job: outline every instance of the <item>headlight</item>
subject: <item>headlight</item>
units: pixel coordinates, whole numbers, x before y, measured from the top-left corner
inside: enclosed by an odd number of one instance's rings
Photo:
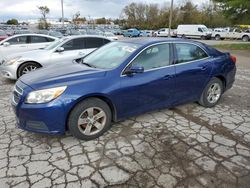
[[[25,103],[35,104],[36,103],[45,103],[49,102],[54,99],[58,97],[64,92],[67,87],[68,86],[61,86],[63,87],[59,87],[46,89],[34,91],[29,93],[25,101]]]
[[[20,60],[21,56],[19,56],[14,58],[13,58],[4,62],[4,65],[11,65],[17,62],[22,62]]]

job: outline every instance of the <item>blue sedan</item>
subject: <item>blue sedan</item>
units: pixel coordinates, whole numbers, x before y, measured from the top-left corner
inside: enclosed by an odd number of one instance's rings
[[[159,39],[150,38],[146,39],[139,39],[119,41],[110,43],[98,49],[89,55],[78,61],[71,63],[59,65],[38,70],[23,76],[17,81],[13,94],[12,105],[17,117],[17,123],[20,128],[30,131],[39,133],[62,134],[68,130],[77,138],[86,140],[95,139],[101,135],[111,127],[111,122],[116,122],[126,118],[150,111],[196,101],[203,106],[208,107],[212,107],[217,104],[224,92],[232,87],[235,79],[236,67],[236,58],[227,53],[223,53],[202,43],[189,40],[177,39]]]

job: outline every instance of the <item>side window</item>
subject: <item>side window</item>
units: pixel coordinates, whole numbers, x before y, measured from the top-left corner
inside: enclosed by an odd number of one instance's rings
[[[62,46],[64,49],[64,51],[76,50],[83,49],[84,47],[84,43],[82,38],[77,38],[79,39],[74,39],[69,41],[62,45]]]
[[[181,43],[183,44],[175,44],[176,48],[177,56],[177,63],[182,63],[197,60],[202,59],[208,57],[208,55],[199,47],[195,45],[191,44],[187,44]]]
[[[48,42],[46,38],[46,37],[35,36],[31,36],[30,41],[30,43],[43,43]]]
[[[101,47],[104,43],[103,39],[101,38],[97,38],[91,37],[93,38],[85,38],[85,48],[88,48],[86,49],[91,48],[97,48]]]
[[[144,67],[144,70],[148,70],[152,69],[166,66],[170,64],[170,45],[168,44],[160,44],[148,48],[146,49],[138,56],[136,58],[132,63],[132,66],[140,66]]]
[[[105,39],[103,39],[103,41],[104,45],[110,42],[109,40]]]
[[[19,37],[15,37],[7,41],[8,42],[12,45],[19,44],[23,44],[27,43],[27,37],[25,36],[21,36]]]
[[[201,28],[198,28],[199,33],[200,32],[203,32]]]
[[[47,42],[52,42],[56,40],[52,38],[46,38]]]

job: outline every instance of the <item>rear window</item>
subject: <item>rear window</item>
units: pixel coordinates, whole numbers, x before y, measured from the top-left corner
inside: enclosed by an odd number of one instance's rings
[[[91,37],[93,38],[86,38],[84,39],[85,43],[85,48],[98,48],[102,46],[107,43],[108,43],[108,41],[101,38],[97,38]]]

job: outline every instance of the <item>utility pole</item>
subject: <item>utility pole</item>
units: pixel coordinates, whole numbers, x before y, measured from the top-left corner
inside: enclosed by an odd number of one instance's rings
[[[62,14],[62,21],[61,19],[62,23],[62,27],[64,28],[64,13],[63,0],[61,0],[61,4]]]
[[[171,37],[171,32],[170,34],[172,22],[173,6],[173,0],[171,0],[170,14],[169,17],[169,24],[168,33],[168,37]]]

